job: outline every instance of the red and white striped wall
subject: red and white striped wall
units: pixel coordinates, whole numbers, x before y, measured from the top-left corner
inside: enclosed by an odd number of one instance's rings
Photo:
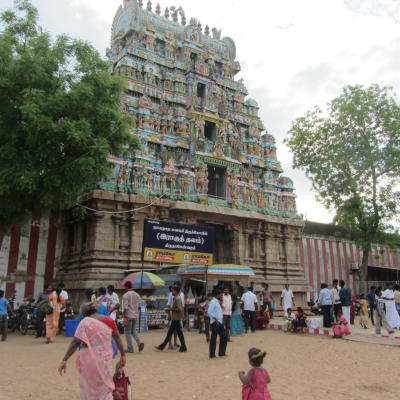
[[[350,242],[337,240],[329,237],[323,238],[316,238],[303,236],[299,243],[299,247],[302,271],[313,290],[315,300],[322,283],[332,284],[333,279],[344,280],[347,287],[356,290],[355,281],[355,277],[351,271],[350,263],[361,263],[362,259],[362,251],[359,250],[354,243]],[[378,254],[382,247],[375,247],[369,257],[369,266],[376,266],[397,269],[396,254],[385,247],[382,255]],[[380,256],[379,261],[374,256]]]
[[[20,234],[8,232],[5,236],[0,251],[0,289],[5,291],[6,298],[10,297],[15,290],[17,291],[17,301],[21,301],[28,296],[33,295],[35,298],[43,289],[44,285],[53,281],[55,270],[55,265],[61,254],[62,244],[60,235],[57,228],[59,216],[58,211],[53,213],[45,214],[36,213],[32,215],[30,222],[21,227],[17,228]]]

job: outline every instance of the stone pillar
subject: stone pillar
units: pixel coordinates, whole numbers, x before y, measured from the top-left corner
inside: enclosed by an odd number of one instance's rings
[[[260,259],[261,247],[261,242],[262,232],[260,231],[256,231],[255,234],[255,257],[257,260]]]
[[[63,233],[64,237],[63,244],[62,256],[68,258],[69,253],[70,255],[69,240],[69,230],[70,224],[68,223],[64,223],[63,226]]]
[[[130,245],[129,249],[132,253],[134,250],[134,237],[135,227],[139,220],[137,217],[131,216],[133,217],[128,218],[128,222],[130,223]]]
[[[234,264],[240,264],[238,255],[239,251],[239,242],[238,231],[230,231],[231,252],[231,258],[232,256],[231,262]]]
[[[111,218],[113,219],[114,225],[114,249],[119,250],[119,231],[120,233],[119,226],[122,219],[122,216],[118,215],[113,215]]]
[[[275,235],[276,253],[276,260],[277,262],[281,262],[284,261],[285,257],[283,253],[281,251],[281,245],[279,244],[283,243],[283,235],[279,234],[275,234],[274,237]]]
[[[217,242],[218,258],[218,262],[219,264],[223,264],[224,263],[224,259],[223,254],[224,253],[223,244],[221,238],[217,238]]]
[[[244,244],[245,258],[248,258],[249,256],[248,241],[249,233],[248,231],[244,231],[243,234],[244,240]]]
[[[86,240],[85,246],[85,250],[89,250],[90,248],[90,233],[91,223],[90,219],[88,219],[85,221],[86,225],[86,236],[85,240]]]
[[[78,224],[79,224],[78,220],[75,220],[74,223],[74,240],[72,248],[72,252],[74,253],[78,251],[78,242],[77,238],[78,232]]]
[[[104,216],[104,214],[100,213],[95,213],[97,214],[93,214],[92,218],[93,224],[91,224],[92,228],[92,232],[91,233],[90,238],[94,246],[89,248],[98,249],[102,249],[104,246],[104,241],[105,240],[101,241],[99,233],[99,224],[101,220]]]

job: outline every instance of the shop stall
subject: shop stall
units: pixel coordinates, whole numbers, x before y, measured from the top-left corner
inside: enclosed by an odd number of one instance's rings
[[[248,287],[252,276],[254,276],[253,270],[249,267],[244,265],[226,264],[217,264],[212,266],[192,265],[180,265],[177,274],[183,277],[183,286],[185,294],[185,307],[186,321],[190,321],[191,315],[196,314],[197,300],[198,294],[203,293],[206,297],[208,293],[212,293],[217,289],[222,289],[227,286],[231,295],[236,295],[240,297],[244,292],[246,287]],[[197,327],[195,322],[194,327]]]

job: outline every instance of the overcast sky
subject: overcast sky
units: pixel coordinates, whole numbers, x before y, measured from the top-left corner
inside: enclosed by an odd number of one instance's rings
[[[331,223],[333,216],[315,201],[310,183],[301,171],[291,169],[292,156],[282,142],[295,119],[303,114],[314,105],[324,108],[326,103],[340,94],[344,85],[356,83],[366,85],[379,82],[393,86],[396,91],[400,86],[400,0],[394,0],[236,0],[203,0],[199,2],[191,0],[181,0],[177,3],[160,0],[162,11],[168,6],[183,6],[188,22],[191,16],[200,19],[204,30],[205,24],[222,30],[222,36],[229,36],[235,41],[237,48],[237,59],[241,64],[243,72],[237,75],[237,79],[244,78],[251,96],[259,103],[261,117],[269,133],[276,137],[279,157],[286,175],[293,179],[296,190],[299,213],[307,214],[309,220]],[[92,42],[102,55],[109,46],[111,26],[116,10],[123,0],[33,0],[40,13],[40,25],[52,34],[66,33]],[[1,9],[13,6],[13,0],[1,0]],[[154,11],[157,2],[152,2]]]

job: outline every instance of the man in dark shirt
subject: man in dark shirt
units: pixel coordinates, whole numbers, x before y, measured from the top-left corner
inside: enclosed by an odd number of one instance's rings
[[[163,343],[158,346],[155,346],[156,349],[162,351],[166,346],[171,339],[175,331],[176,331],[180,341],[181,345],[179,352],[186,352],[187,350],[182,330],[181,323],[184,317],[184,310],[180,293],[180,289],[178,286],[174,286],[172,293],[173,297],[172,307],[165,310],[169,313],[171,311],[171,324],[168,331],[167,335]]]
[[[370,288],[370,292],[367,293],[366,296],[368,298],[369,302],[371,318],[372,325],[375,325],[374,320],[375,301],[375,294],[376,288],[375,286],[371,286]]]
[[[349,290],[345,287],[345,282],[344,280],[340,280],[339,285],[340,283],[340,290],[339,294],[340,300],[342,307],[342,312],[344,316],[347,320],[350,325],[350,316],[351,302],[351,298]]]
[[[43,329],[43,322],[47,315],[43,313],[38,310],[37,311],[36,315],[37,327],[36,331],[37,333],[35,337],[36,338],[42,337]],[[48,300],[48,298],[51,293],[51,285],[45,285],[44,290],[44,292],[39,295],[37,301],[30,306],[32,307],[36,306],[39,302],[44,300]]]

